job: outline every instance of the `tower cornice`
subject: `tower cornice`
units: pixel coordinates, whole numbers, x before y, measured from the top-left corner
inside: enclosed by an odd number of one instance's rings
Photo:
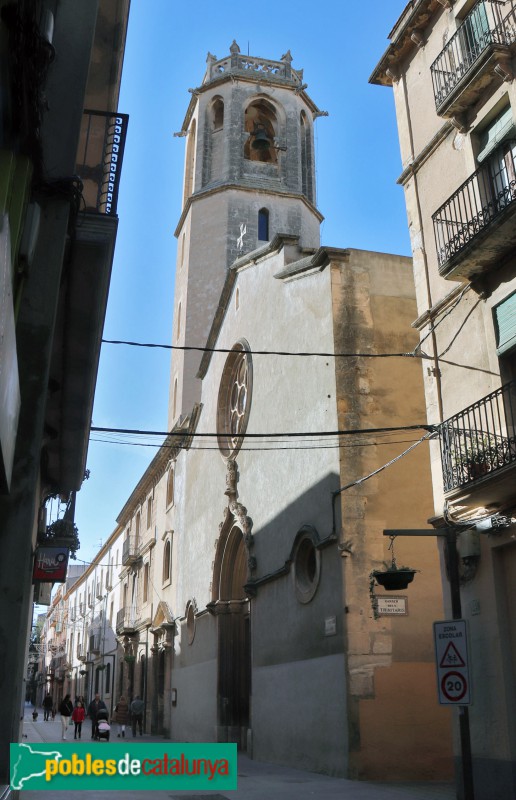
[[[266,192],[267,195],[272,195],[284,198],[297,199],[301,201],[318,218],[319,222],[323,221],[324,217],[320,212],[303,194],[289,191],[273,190],[269,188],[265,190],[261,187],[251,185],[247,186],[232,181],[203,189],[187,198],[183,209],[174,233],[175,238],[179,236],[185,220],[191,207],[195,201],[213,195],[230,190],[249,193],[255,195],[260,192]]]

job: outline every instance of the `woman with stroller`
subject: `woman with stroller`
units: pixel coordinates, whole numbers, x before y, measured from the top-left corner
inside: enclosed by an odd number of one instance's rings
[[[118,724],[118,730],[117,737],[125,738],[125,728],[129,723],[129,705],[124,695],[121,695],[117,704],[114,709],[115,713],[115,719]]]
[[[82,727],[82,723],[85,718],[85,709],[83,704],[79,699],[72,713],[72,719],[75,725],[74,739],[81,738]]]

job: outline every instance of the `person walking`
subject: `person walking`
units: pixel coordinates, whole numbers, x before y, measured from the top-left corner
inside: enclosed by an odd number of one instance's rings
[[[94,698],[88,707],[87,714],[90,719],[92,723],[91,734],[91,738],[93,739],[97,738],[98,733],[97,720],[97,715],[99,710],[107,708],[103,700],[100,699],[100,695],[96,693]]]
[[[125,738],[125,728],[129,721],[129,705],[124,695],[121,695],[117,704],[114,709],[115,713],[115,719],[118,725],[118,730],[117,737]]]
[[[72,719],[75,725],[74,735],[74,739],[81,738],[82,727],[82,723],[85,718],[85,709],[83,703],[78,699],[77,704],[72,713]]]
[[[53,700],[51,694],[47,693],[44,698],[42,704],[44,712],[44,721],[48,721],[50,717],[52,711],[53,705]]]
[[[66,737],[67,730],[73,711],[73,705],[69,694],[67,694],[60,704],[59,709],[59,713],[61,714],[62,734],[62,739],[66,741],[67,735]]]
[[[140,699],[139,695],[136,695],[131,704],[130,708],[131,712],[132,726],[132,731],[133,737],[136,737],[136,729],[138,724],[139,731],[141,736],[143,735],[142,729],[144,706],[144,702]]]

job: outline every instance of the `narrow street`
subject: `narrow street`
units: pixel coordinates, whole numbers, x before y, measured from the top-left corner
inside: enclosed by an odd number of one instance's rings
[[[131,800],[149,800],[175,800],[182,797],[191,797],[200,800],[297,800],[306,800],[317,797],[323,800],[390,800],[455,800],[455,789],[449,784],[380,784],[357,782],[288,768],[273,764],[257,762],[244,755],[239,755],[239,788],[235,791],[228,791],[223,794],[194,791],[162,792],[131,792]],[[23,742],[31,743],[52,742],[61,742],[61,724],[59,715],[52,721],[44,722],[41,709],[37,721],[32,720],[32,706],[26,705],[23,729]],[[120,792],[87,792],[87,800],[114,800],[117,794],[127,794]],[[76,791],[67,793],[59,792],[59,800],[84,800],[85,792]],[[23,800],[45,800],[49,793],[33,791],[23,791]],[[144,735],[138,742],[162,742],[162,737]],[[83,740],[88,741],[90,734],[90,723],[87,719],[83,728]],[[128,727],[128,743],[133,738]]]

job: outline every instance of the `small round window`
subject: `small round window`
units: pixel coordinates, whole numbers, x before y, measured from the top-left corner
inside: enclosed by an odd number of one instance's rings
[[[234,457],[242,445],[244,435],[247,427],[251,404],[252,384],[252,361],[247,342],[241,341],[233,347],[227,358],[222,375],[218,398],[217,419],[218,444],[222,455],[226,458]]]
[[[294,559],[294,580],[296,596],[299,601],[303,603],[308,603],[314,596],[317,590],[320,579],[320,554],[314,544],[310,535],[304,534],[300,539],[296,548]]]

